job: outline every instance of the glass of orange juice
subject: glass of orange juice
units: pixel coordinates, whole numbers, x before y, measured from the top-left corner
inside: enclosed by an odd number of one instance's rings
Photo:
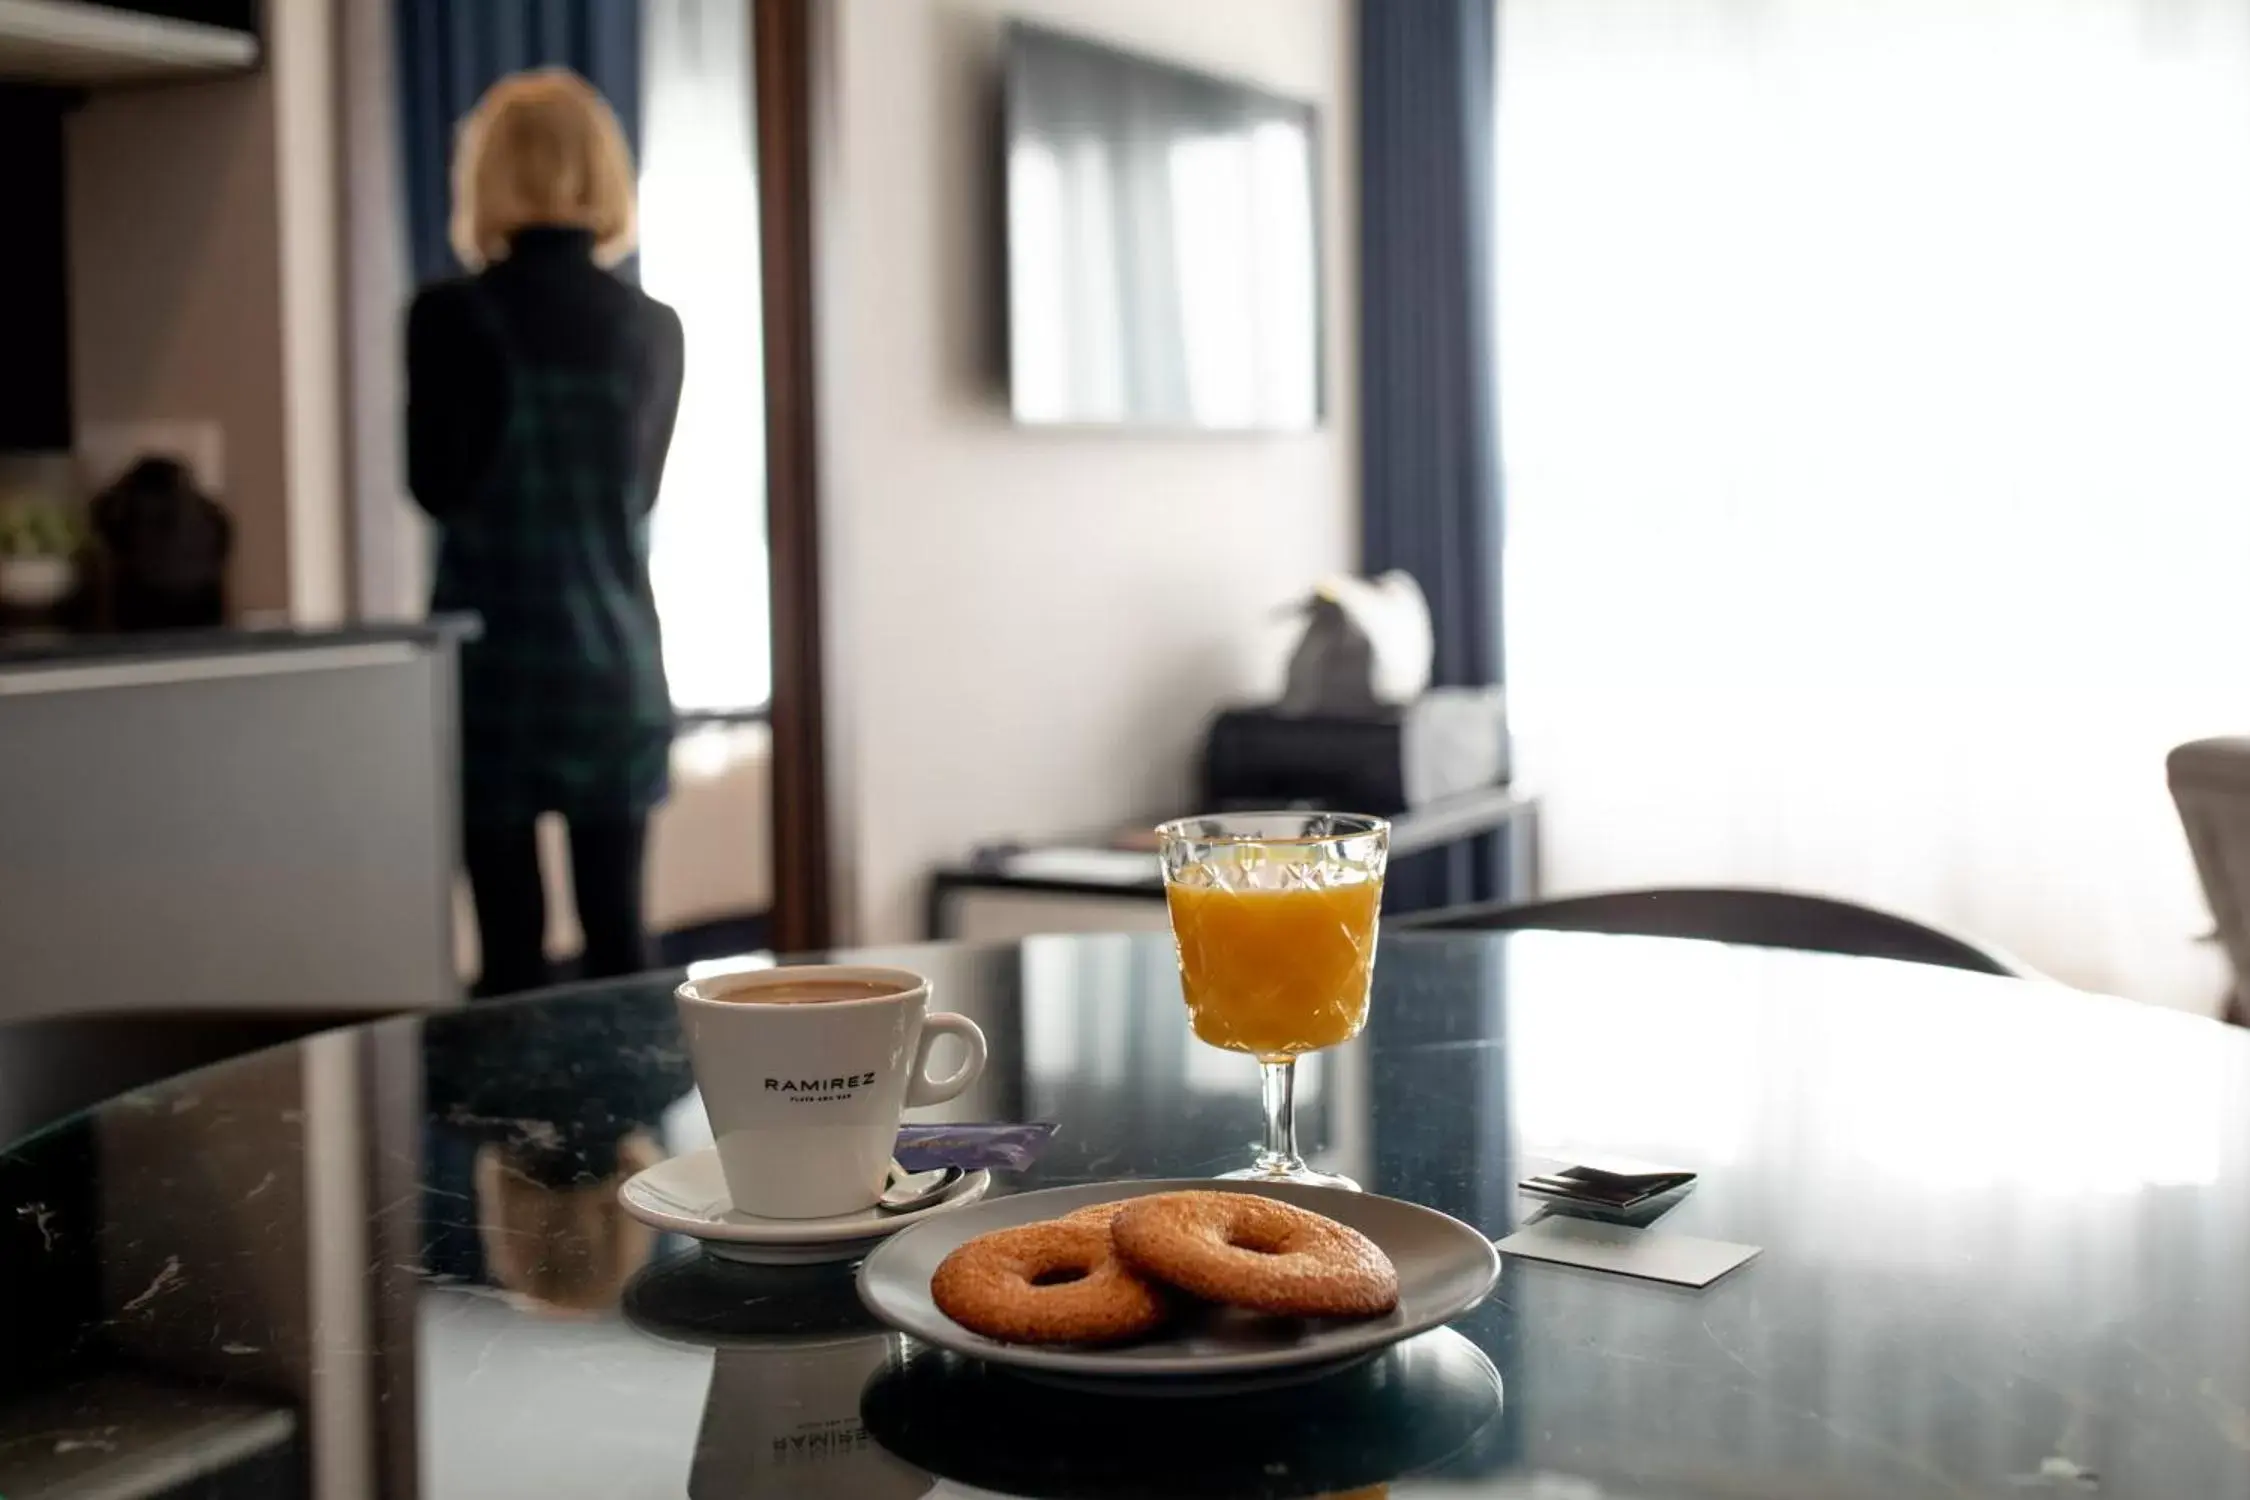
[[[1293,1107],[1295,1058],[1305,1053],[1337,1045],[1357,1035],[1366,1021],[1389,836],[1387,821],[1362,815],[1307,812],[1264,812],[1185,818],[1157,829],[1172,929],[1191,1027],[1205,1043],[1255,1056],[1262,1066],[1266,1138],[1253,1166],[1223,1176],[1357,1187],[1347,1179],[1311,1170],[1296,1148]]]

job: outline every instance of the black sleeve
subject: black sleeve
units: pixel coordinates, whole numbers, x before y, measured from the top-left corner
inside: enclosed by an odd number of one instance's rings
[[[458,514],[472,505],[486,482],[499,442],[505,403],[505,368],[495,347],[465,302],[463,286],[447,285],[427,289],[416,297],[408,313],[406,332],[406,443],[408,487],[421,508],[439,521]]]
[[[684,381],[684,331],[678,314],[666,304],[652,301],[647,363],[648,397],[642,493],[648,506],[655,505],[673,434]]]

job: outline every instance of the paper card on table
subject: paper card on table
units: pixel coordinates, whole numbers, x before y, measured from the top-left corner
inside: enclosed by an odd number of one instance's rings
[[[1654,1232],[1619,1224],[1556,1215],[1546,1217],[1497,1242],[1497,1249],[1507,1254],[1696,1287],[1704,1287],[1760,1253],[1759,1247]]]

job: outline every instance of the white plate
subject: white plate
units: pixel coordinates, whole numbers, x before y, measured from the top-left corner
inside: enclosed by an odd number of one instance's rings
[[[1111,1382],[1152,1378],[1228,1383],[1259,1375],[1336,1368],[1457,1317],[1482,1303],[1500,1277],[1500,1260],[1489,1239],[1467,1224],[1417,1204],[1335,1188],[1186,1179],[1081,1185],[1005,1197],[919,1224],[871,1253],[857,1275],[860,1297],[877,1318],[919,1339],[955,1352],[1051,1378]],[[929,1294],[931,1274],[950,1251],[973,1237],[999,1229],[1058,1217],[1087,1204],[1186,1189],[1257,1192],[1318,1212],[1365,1233],[1391,1257],[1400,1277],[1400,1304],[1384,1317],[1358,1320],[1278,1320],[1215,1312],[1134,1344],[1103,1349],[1006,1344],[962,1328],[938,1309]]]
[[[805,1220],[759,1218],[733,1211],[716,1148],[707,1147],[667,1160],[632,1176],[619,1190],[619,1201],[630,1216],[659,1230],[689,1236],[703,1242],[711,1253],[729,1259],[768,1265],[806,1264],[846,1259],[923,1218],[950,1215],[979,1201],[989,1189],[992,1175],[983,1169],[966,1174],[940,1201],[914,1212],[892,1212],[873,1207],[848,1215]]]

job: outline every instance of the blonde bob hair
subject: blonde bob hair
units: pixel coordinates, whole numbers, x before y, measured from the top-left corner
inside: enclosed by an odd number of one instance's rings
[[[463,265],[474,272],[507,255],[510,238],[523,229],[545,225],[583,229],[594,234],[596,262],[611,266],[633,250],[637,231],[633,164],[622,129],[610,105],[590,83],[567,68],[551,67],[516,73],[493,83],[459,127],[453,162],[453,207],[449,240]]]

